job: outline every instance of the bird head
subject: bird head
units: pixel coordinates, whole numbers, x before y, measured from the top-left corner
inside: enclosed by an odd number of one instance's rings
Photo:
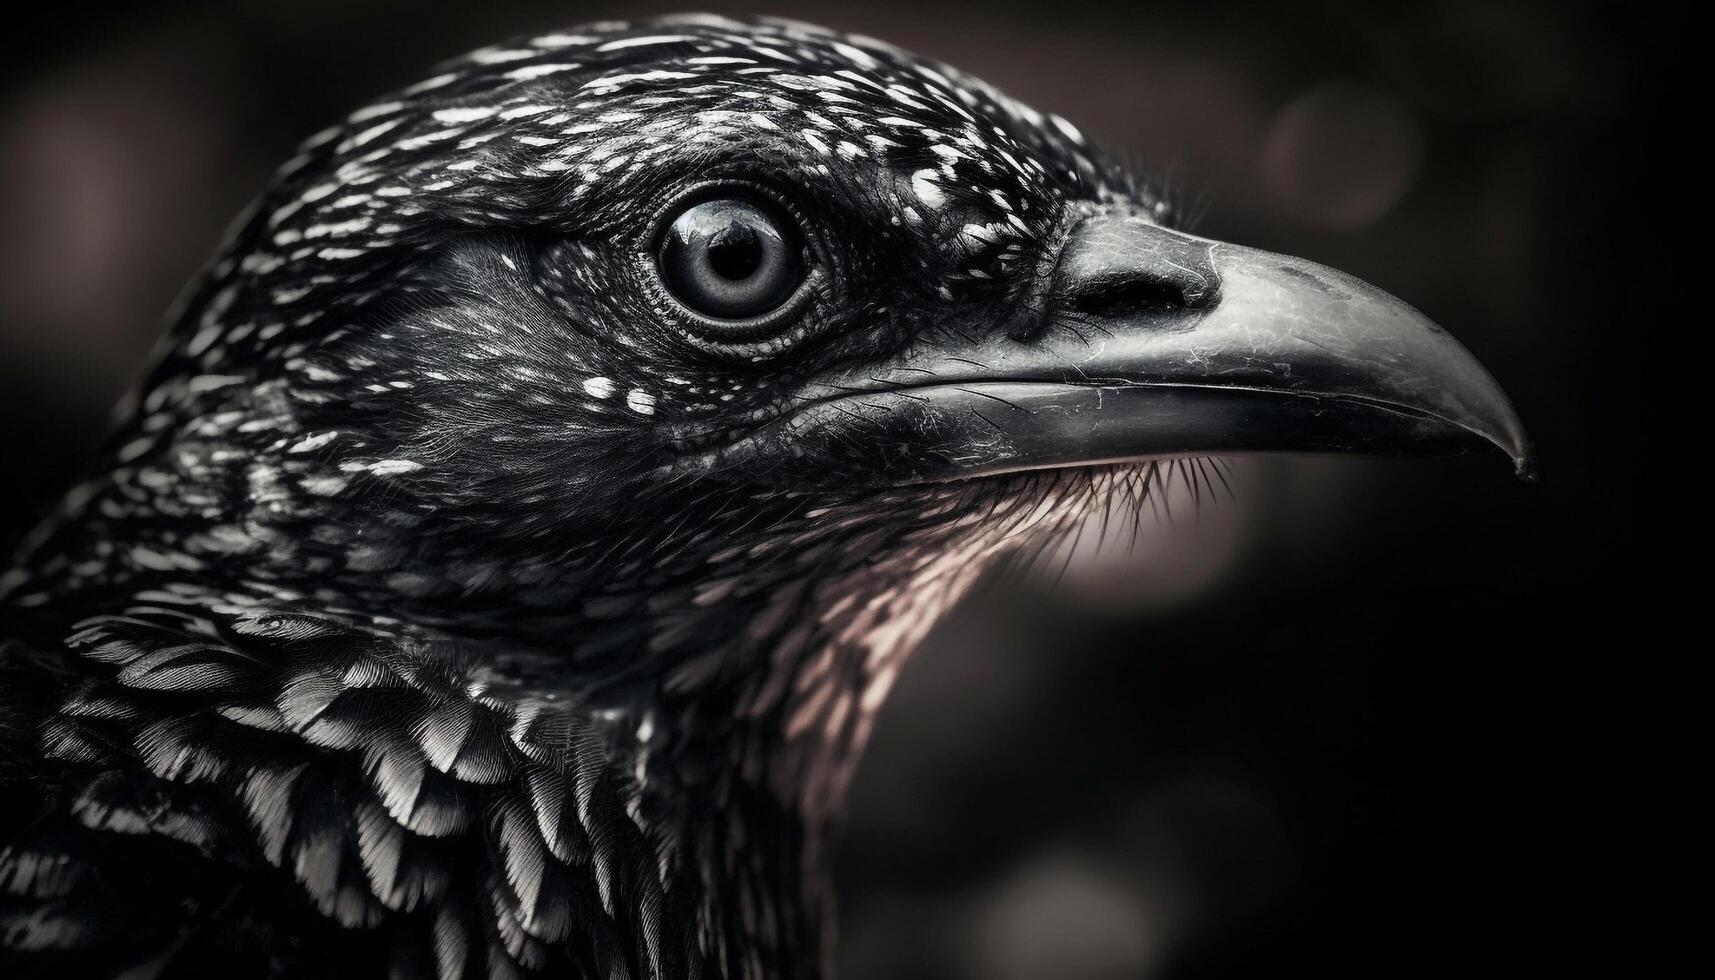
[[[426,625],[550,654],[497,672],[495,683],[570,687],[576,698],[659,705],[663,692],[720,690],[723,716],[772,717],[855,744],[906,650],[991,557],[1137,486],[1148,460],[1249,451],[1444,453],[1496,445],[1527,468],[1529,445],[1501,388],[1453,338],[1399,299],[1322,265],[1189,235],[1163,194],[1104,159],[1069,121],[1024,106],[977,79],[878,42],[782,21],[686,17],[534,37],[482,50],[313,136],[284,167],[192,295],[94,479],[67,497],[54,565],[6,584],[26,605],[77,588],[176,590],[205,603],[310,604],[383,625]]]
[[[123,464],[176,463],[159,490],[241,477],[252,507],[235,518],[299,515],[408,550],[433,565],[530,565],[529,574],[568,583],[581,541],[677,520],[694,498],[744,513],[743,502],[827,490],[838,498],[1021,472],[1185,455],[1254,451],[1440,453],[1496,444],[1525,466],[1529,448],[1504,393],[1465,350],[1421,314],[1372,286],[1316,264],[1187,235],[1163,195],[1104,160],[1068,121],[1027,108],[978,80],[879,43],[783,22],[683,18],[528,39],[482,51],[315,136],[287,166],[195,296],[127,431]],[[237,442],[244,459],[212,459],[216,447]]]

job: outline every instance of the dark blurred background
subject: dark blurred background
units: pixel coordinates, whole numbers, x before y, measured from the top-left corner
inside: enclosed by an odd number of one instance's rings
[[[1147,522],[1134,547],[1080,548],[1064,569],[999,577],[946,625],[906,672],[861,775],[840,868],[843,970],[848,980],[1210,978],[1310,970],[1323,977],[1542,972],[1618,945],[1639,838],[1614,815],[1650,805],[1635,745],[1645,711],[1640,598],[1653,585],[1628,548],[1638,533],[1660,534],[1677,496],[1642,456],[1637,344],[1657,330],[1657,274],[1637,262],[1670,187],[1644,205],[1649,20],[1641,10],[1439,0],[1400,10],[1359,2],[1209,2],[1188,10],[1083,0],[1004,0],[958,10],[900,1],[861,6],[823,1],[776,11],[889,40],[972,70],[1168,180],[1204,234],[1314,258],[1379,284],[1428,312],[1468,344],[1508,388],[1541,449],[1543,482],[1519,485],[1501,458],[1417,462],[1268,460],[1238,466],[1235,497],[1197,508],[1176,498],[1173,522]],[[160,313],[213,249],[223,228],[300,138],[445,58],[509,34],[657,11],[653,3],[299,1],[236,6],[71,4],[11,21],[0,101],[0,547],[8,548],[69,479],[158,332]]]

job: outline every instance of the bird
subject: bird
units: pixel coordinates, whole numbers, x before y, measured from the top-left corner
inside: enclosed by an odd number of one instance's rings
[[[1453,337],[1401,300],[1329,267],[1190,234],[1170,194],[1101,154],[1069,120],[1030,108],[975,77],[876,40],[780,19],[680,15],[523,37],[475,51],[311,136],[277,174],[185,296],[104,446],[0,578],[0,960],[7,977],[373,977],[812,978],[830,975],[832,898],[826,864],[855,766],[902,664],[927,631],[999,560],[1115,502],[1141,500],[1176,460],[1198,482],[1221,474],[1198,461],[1251,451],[1426,455],[1500,449],[1528,473],[1533,450],[1501,386]]]

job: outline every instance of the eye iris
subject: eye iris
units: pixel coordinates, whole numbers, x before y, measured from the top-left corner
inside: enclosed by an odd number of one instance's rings
[[[700,314],[715,319],[752,319],[777,309],[791,297],[804,277],[801,240],[795,224],[777,208],[763,202],[735,199],[716,199],[695,204],[679,214],[665,231],[656,262],[664,284],[683,305]]]

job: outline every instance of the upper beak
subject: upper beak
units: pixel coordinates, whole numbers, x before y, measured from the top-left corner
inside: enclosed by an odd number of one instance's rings
[[[1505,393],[1479,362],[1448,333],[1404,302],[1356,278],[1315,263],[1171,231],[1138,216],[1102,213],[1076,225],[1060,255],[1047,297],[1024,329],[990,331],[952,344],[925,345],[884,366],[833,379],[785,422],[793,456],[804,457],[806,439],[817,442],[810,455],[825,459],[860,428],[891,446],[864,468],[882,465],[886,482],[910,482],[1173,455],[1257,451],[1382,454],[1451,454],[1495,446],[1510,455],[1521,477],[1532,474],[1531,445]]]

